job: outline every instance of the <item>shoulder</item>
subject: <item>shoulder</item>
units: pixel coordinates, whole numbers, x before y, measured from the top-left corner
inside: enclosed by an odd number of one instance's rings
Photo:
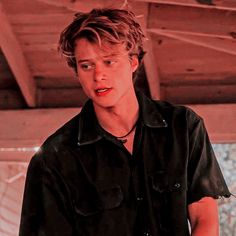
[[[152,100],[156,107],[156,108],[167,122],[169,123],[176,122],[185,122],[186,124],[193,125],[197,123],[201,123],[203,120],[201,116],[200,116],[193,110],[189,107],[184,105],[179,105],[175,104],[165,101],[156,100]]]
[[[79,113],[63,125],[47,138],[32,158],[30,162],[31,165],[39,165],[43,166],[44,165],[54,165],[54,162],[57,162],[59,157],[63,155],[60,155],[67,150],[69,148],[75,145],[76,145],[77,141],[79,125],[80,115]]]
[[[138,98],[140,106],[141,113],[143,118],[146,122],[146,123],[150,123],[151,122],[153,124],[157,123],[156,120],[160,123],[166,123],[167,127],[171,128],[175,127],[179,129],[184,128],[190,129],[196,125],[197,124],[202,122],[202,118],[195,112],[190,108],[186,106],[182,105],[177,105],[166,101],[160,100],[153,100],[141,93],[138,93]]]
[[[185,116],[189,119],[202,119],[199,115],[190,108],[188,106],[171,103],[167,101],[163,100],[155,100],[148,97],[141,92],[137,92],[137,95],[141,109],[142,110],[145,112],[149,112],[151,111],[158,112],[165,117],[168,116],[178,116]]]

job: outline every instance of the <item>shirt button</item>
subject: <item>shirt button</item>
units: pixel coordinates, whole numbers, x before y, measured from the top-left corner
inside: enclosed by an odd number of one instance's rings
[[[141,197],[137,197],[137,201],[142,201],[144,199]]]
[[[176,189],[179,188],[180,188],[181,184],[179,183],[175,183],[174,186]]]
[[[144,232],[144,236],[150,236],[152,235],[148,232]]]

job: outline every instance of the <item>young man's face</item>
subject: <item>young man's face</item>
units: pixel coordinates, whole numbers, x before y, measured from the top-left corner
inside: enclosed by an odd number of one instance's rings
[[[76,41],[75,54],[77,65],[78,78],[84,91],[88,97],[92,99],[94,104],[101,107],[112,107],[118,105],[119,102],[123,101],[127,102],[134,90],[133,85],[132,76],[133,72],[137,69],[138,65],[138,59],[134,55],[131,59],[130,57],[125,49],[124,45],[108,45],[107,43],[105,47],[101,47],[94,43],[90,43],[86,38],[81,38]]]

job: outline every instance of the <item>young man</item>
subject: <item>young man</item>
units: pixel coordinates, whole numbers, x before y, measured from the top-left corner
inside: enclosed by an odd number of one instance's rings
[[[212,150],[202,119],[192,111],[182,106],[175,106],[166,102],[154,101],[135,91],[133,83],[133,77],[142,60],[144,35],[132,12],[115,9],[94,9],[90,13],[77,14],[73,22],[62,32],[59,45],[60,50],[66,57],[68,63],[76,72],[84,91],[89,99],[79,114],[48,138],[30,162],[26,182],[20,230],[20,236],[44,235],[53,236],[139,236],[190,235],[188,224],[189,219],[191,227],[191,236],[218,236],[218,216],[216,199],[222,196],[229,197],[230,195]]]

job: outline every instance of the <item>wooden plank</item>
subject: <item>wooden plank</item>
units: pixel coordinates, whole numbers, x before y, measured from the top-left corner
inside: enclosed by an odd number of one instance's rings
[[[14,110],[6,111],[0,111],[0,161],[28,161],[36,151],[38,146],[40,146],[45,139],[57,129],[61,126],[80,111],[80,108],[64,108],[62,109],[45,109],[23,110],[18,111]]]
[[[35,148],[41,145],[44,140],[64,123],[79,112],[79,108],[65,108],[61,109],[39,109],[15,111],[0,111],[0,131],[1,129],[0,138],[0,161],[29,161],[36,149]],[[207,128],[212,142],[215,143],[236,143],[236,124],[235,120],[236,114],[236,104],[216,104],[214,105],[195,105],[189,106],[195,111],[204,119]]]
[[[39,72],[46,72],[52,70],[52,71],[57,70],[63,75],[63,74],[65,74],[63,73],[68,71],[68,69],[66,65],[63,61],[56,62],[52,61],[51,62],[45,61],[44,63],[38,64],[32,64],[31,67],[32,73]],[[72,68],[71,71],[72,73]]]
[[[65,7],[70,10],[85,12],[89,11],[94,8],[99,8],[104,7],[104,0],[98,0],[100,1],[94,0],[86,1],[86,5],[83,1],[77,1],[59,0],[39,0],[40,2],[49,4],[50,5],[60,7]]]
[[[204,119],[206,127],[208,131],[211,142],[216,143],[236,143],[236,109],[236,104],[215,104],[213,105],[196,105],[188,106],[191,108],[197,113]]]
[[[0,51],[0,89],[17,88],[17,84],[14,78],[14,76],[11,71],[6,60],[4,55],[3,54],[1,50]]]
[[[236,4],[235,0],[212,0],[210,4],[197,3],[197,1],[195,0],[133,0],[136,2],[144,2],[155,3],[172,5],[183,6],[189,6],[199,8],[217,9],[226,10],[236,11]]]
[[[1,4],[0,5],[0,23],[1,21],[0,28],[1,33],[0,36],[0,44],[3,52],[15,77],[17,81],[23,95],[29,107],[35,107],[36,105],[36,86],[24,56],[20,45],[15,36],[13,32],[10,24]]]
[[[124,8],[128,4],[128,0],[119,1],[101,0],[92,0],[86,1],[86,5],[83,1],[77,1],[59,0],[38,0],[42,2],[42,3],[46,3],[53,6],[62,7],[62,6],[65,7],[70,10],[75,11],[86,12],[90,11],[94,8],[120,8],[120,9]]]
[[[65,24],[66,24],[72,20],[74,16],[74,13],[72,12],[64,13],[60,13],[54,12],[56,13],[50,13],[46,14],[45,12],[41,12],[39,15],[39,11],[37,14],[25,13],[27,14],[8,14],[8,16],[9,20],[13,26],[18,25],[37,25],[54,24],[58,24],[62,26]]]
[[[43,2],[56,6],[65,6],[69,9],[74,10],[88,11],[92,9],[92,8],[105,7],[118,7],[122,8],[125,4],[129,1],[125,0],[117,2],[113,2],[105,0],[91,0],[86,2],[87,4],[82,3],[84,2],[79,1],[57,0],[41,0],[39,1]],[[137,4],[141,2],[150,3],[159,3],[176,5],[185,6],[191,6],[205,8],[227,9],[236,10],[236,4],[234,0],[212,0],[212,4],[201,4],[196,2],[198,1],[194,0],[133,0],[134,4]]]
[[[57,24],[51,24],[47,25],[45,24],[43,25],[38,25],[37,27],[34,25],[18,25],[14,27],[14,31],[17,35],[20,34],[32,34],[37,35],[44,34],[48,33],[47,34],[53,33],[51,34],[58,34],[59,37],[59,34],[65,27],[61,25]]]
[[[220,103],[236,103],[236,84],[224,85],[213,85],[210,84],[206,85],[192,85],[170,86],[163,86],[161,90],[163,94],[164,92],[165,99],[171,102],[179,104],[206,104],[211,103],[209,104]]]
[[[75,88],[80,88],[81,86],[77,78],[71,77],[65,77],[61,75],[60,77],[50,77],[52,78],[44,77],[36,77],[37,86],[40,88],[45,89],[53,89],[62,88],[66,89]]]
[[[26,108],[27,106],[23,97],[22,98],[22,94],[18,91],[11,89],[1,89],[0,92],[0,110],[3,109],[15,109]]]
[[[217,38],[209,37],[197,34],[191,33],[188,34],[186,31],[185,33],[181,32],[168,30],[152,29],[148,29],[148,32],[153,33],[160,35],[169,37],[178,40],[200,46],[212,49],[221,52],[226,53],[232,55],[236,55],[235,39],[231,39],[233,38],[228,36],[228,39],[227,39],[220,37]]]
[[[170,77],[165,77],[165,79],[161,81],[161,85],[164,87],[168,87],[187,86],[209,86],[207,85],[214,86],[219,86],[223,85],[230,86],[234,86],[236,83],[236,73],[227,73],[208,73],[210,74],[201,75],[195,74],[197,75],[189,75],[173,74],[168,76]]]
[[[38,102],[40,107],[78,107],[82,106],[87,99],[87,97],[84,93],[81,87],[79,88],[80,87],[76,88],[72,88],[68,89],[64,88],[42,89],[39,90]]]
[[[57,78],[57,77],[61,78],[62,74],[64,78],[71,78],[73,75],[72,71],[67,70],[59,69],[61,70],[56,70],[40,71],[33,71],[32,73],[34,77],[40,78],[44,77],[48,79],[53,78]]]
[[[1,74],[2,78],[0,80],[0,90],[7,89],[17,89],[18,87],[15,80],[14,79],[14,78],[11,73],[8,72],[8,71],[5,71],[1,72]],[[1,71],[1,68],[0,70]]]
[[[60,53],[51,50],[51,51],[38,50],[40,51],[34,51],[34,53],[28,52],[25,53],[25,56],[29,62],[33,65],[39,63],[37,64],[45,63],[43,64],[52,62],[55,63],[64,63],[64,67],[67,68],[68,71],[73,72],[73,70],[67,66],[67,65],[66,61],[64,57],[60,55]]]
[[[141,26],[147,38],[147,39],[144,44],[144,49],[146,53],[144,57],[144,63],[146,75],[150,93],[152,98],[155,99],[160,99],[161,94],[160,89],[160,77],[159,79],[157,60],[155,59],[153,51],[153,47],[151,37],[148,33],[147,30],[147,26],[148,8],[148,4],[144,3],[136,3],[132,5],[132,9],[138,18]]]
[[[47,51],[42,50],[41,51],[39,47],[39,51],[35,51],[33,52],[27,51],[25,52],[25,56],[30,64],[32,74],[33,74],[34,78],[47,78],[49,80],[52,78],[62,78],[62,76],[65,80],[66,85],[68,81],[65,79],[72,78],[69,80],[74,79],[76,79],[75,73],[72,68],[69,67],[66,62],[65,59],[60,56],[58,52],[54,51],[47,50]],[[37,86],[41,85],[37,83]],[[38,82],[38,79],[37,80],[36,82]]]
[[[59,34],[57,33],[43,33],[38,35],[37,33],[36,35],[32,33],[30,34],[22,34],[18,35],[18,37],[19,41],[23,44],[29,45],[34,44],[53,44],[58,43],[59,39]]]
[[[144,57],[144,62],[145,70],[149,88],[150,93],[152,98],[155,99],[159,99],[161,98],[160,85],[160,76],[158,72],[158,68],[157,61],[153,52],[153,47],[151,39],[150,41],[150,36],[147,35],[150,35],[146,33],[146,34],[149,38],[148,42],[146,42],[144,49],[147,53],[146,54]]]
[[[186,36],[184,35],[189,36],[195,36],[200,37],[211,38],[215,39],[216,38],[222,40],[226,39],[231,40],[233,40],[233,37],[230,35],[223,35],[213,34],[197,32],[188,31],[178,30],[161,29],[158,29],[150,28],[146,30],[151,33],[153,32],[154,34],[156,30],[159,31],[161,31],[172,34],[176,34]]]
[[[218,51],[188,43],[163,36],[156,35],[152,34],[152,39],[154,43],[154,47],[155,57],[158,58],[158,63],[160,68],[161,78],[161,82],[166,79],[176,77],[176,81],[181,77],[187,80],[191,80],[197,78],[201,81],[206,79],[210,79],[214,80],[226,78],[225,79],[227,82],[228,78],[235,77],[236,73],[235,60],[235,56],[227,53],[223,53]]]
[[[64,123],[80,111],[80,108],[71,108],[51,109],[15,110],[4,111],[0,111],[0,130],[2,131],[0,134],[0,141],[6,145],[0,145],[0,147],[7,147],[9,148],[13,146],[3,140],[11,140],[17,147],[21,147],[21,145],[17,145],[17,142],[23,140],[32,140],[32,142],[29,142],[28,145],[24,142],[25,147],[29,147],[36,142],[35,140],[43,141],[46,136],[53,132],[58,128]]]
[[[230,36],[234,38],[235,31],[236,17],[236,11],[213,9],[201,9],[193,7],[179,6],[170,5],[164,4],[151,4],[150,7],[149,17],[148,28],[158,29],[175,30],[186,32],[189,32],[205,34],[211,34],[221,36]]]
[[[64,6],[63,5],[59,6],[56,7],[51,5],[44,2],[37,1],[21,0],[16,0],[12,1],[6,0],[1,0],[2,3],[8,14],[39,14],[40,11],[42,14],[42,16],[46,14],[67,14],[71,12]]]
[[[59,63],[54,63],[53,61],[46,64],[39,65],[35,64],[32,64],[31,66],[32,74],[35,75],[39,74],[42,75],[46,75],[44,76],[51,74],[53,75],[55,73],[54,77],[60,77],[63,75],[66,79],[67,75],[69,77],[73,77],[73,71],[68,68],[67,67],[63,62]]]

